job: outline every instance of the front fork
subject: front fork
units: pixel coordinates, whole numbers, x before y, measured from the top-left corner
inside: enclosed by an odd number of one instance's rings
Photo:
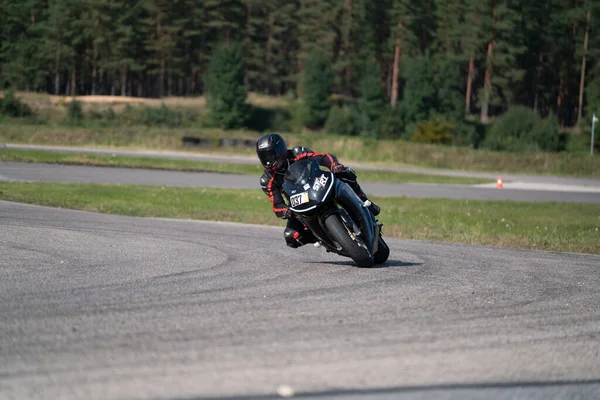
[[[347,183],[340,180],[336,181],[335,201],[336,207],[323,214],[320,220],[323,221],[329,216],[334,213],[339,214],[340,218],[347,230],[349,235],[361,246],[372,254],[377,253],[382,224],[379,223],[368,209],[369,203],[362,201],[350,187]],[[353,219],[351,215],[355,215]]]

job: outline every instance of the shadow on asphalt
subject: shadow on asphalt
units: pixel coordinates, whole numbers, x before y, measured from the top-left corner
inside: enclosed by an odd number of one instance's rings
[[[600,394],[600,380],[584,380],[535,381],[450,384],[430,385],[367,389],[345,389],[317,392],[302,392],[294,394],[293,398],[333,400],[334,399],[388,400],[397,399],[445,399],[519,399],[527,400],[534,399],[539,400],[572,398],[581,399],[598,399]],[[273,395],[253,396],[218,397],[219,400],[268,400],[281,398],[281,396]],[[204,397],[193,397],[191,398],[181,398],[177,400],[204,400]]]
[[[423,263],[406,262],[397,260],[388,260],[383,264],[375,265],[370,268],[380,268],[401,267],[414,267],[422,265]],[[324,264],[339,265],[352,266],[356,266],[354,262],[350,260],[345,261],[320,261],[306,262],[309,264]]]

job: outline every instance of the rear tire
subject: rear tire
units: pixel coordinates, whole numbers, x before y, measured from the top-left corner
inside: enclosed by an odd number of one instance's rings
[[[373,256],[366,249],[361,246],[354,240],[353,240],[345,226],[336,214],[333,214],[325,219],[324,224],[327,229],[331,239],[338,243],[342,248],[344,252],[348,254],[359,267],[367,268],[373,266],[374,262]]]
[[[386,262],[389,256],[389,252],[390,252],[389,248],[384,240],[380,237],[379,239],[378,248],[377,252],[374,255],[374,264],[382,264]]]

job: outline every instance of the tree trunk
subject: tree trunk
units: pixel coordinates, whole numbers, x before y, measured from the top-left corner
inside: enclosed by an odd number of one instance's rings
[[[582,57],[582,64],[580,82],[579,98],[577,124],[581,120],[582,116],[584,91],[585,83],[586,58],[586,53],[588,48],[589,32],[589,28],[591,16],[591,7],[588,7],[586,22],[586,28],[584,40],[584,54]]]
[[[71,73],[71,96],[76,96],[77,94],[76,74],[76,61],[73,62],[73,67]]]
[[[563,69],[561,73],[559,85],[559,91],[557,101],[557,117],[562,127],[564,128],[565,122],[565,118],[564,114],[563,109],[565,102],[566,94],[565,75],[565,71],[566,67],[563,63]]]
[[[246,5],[246,13],[245,30],[245,34],[244,38],[242,42],[244,43],[248,42],[248,44],[244,46],[244,48],[248,47],[249,48],[253,42],[253,39],[251,35],[252,25],[251,27],[252,7],[252,3],[250,0]],[[257,76],[255,84],[256,84],[258,88],[262,86],[263,82],[261,82],[261,76],[258,72],[256,76]],[[250,79],[249,74],[245,74],[244,79],[244,85],[248,87],[250,86]]]
[[[173,90],[173,83],[172,74],[170,71],[167,75],[167,96],[172,96]]]
[[[346,23],[347,23],[346,30],[344,33],[343,54],[348,58],[350,51],[350,43],[352,23],[352,0],[344,0],[344,10],[347,18]],[[352,70],[350,65],[346,65],[344,69],[345,83],[345,88],[344,92],[349,96],[351,95],[351,80]]]
[[[272,46],[274,38],[273,27],[275,23],[275,19],[273,15],[273,11],[270,10],[269,20],[268,35],[265,58],[267,67],[266,68],[267,72],[266,76],[267,80],[266,85],[264,85],[268,87],[272,85],[273,79],[271,73],[272,69],[270,68],[272,61]]]
[[[120,82],[121,96],[126,96],[127,73],[127,65],[125,64],[121,64],[120,69]]]
[[[467,80],[467,84],[465,100],[465,113],[467,116],[470,112],[471,98],[472,88],[474,69],[474,63],[475,57],[473,54],[470,56],[469,63]]]
[[[481,111],[481,122],[486,123],[489,119],[489,104],[491,92],[491,82],[493,59],[492,61],[495,42],[495,39],[493,39],[488,43],[487,58],[487,64],[485,73],[484,84],[484,92]]]
[[[191,95],[194,96],[196,95],[197,85],[196,79],[197,71],[195,68],[193,71],[192,69],[191,84]]]
[[[117,87],[118,83],[118,80],[116,75],[116,71],[112,70],[111,74],[110,72],[111,84],[111,93],[110,91],[111,96],[115,96],[116,94]]]
[[[392,83],[392,77],[393,63],[391,68],[389,64],[387,65],[386,66],[386,94],[387,98],[391,98],[391,97],[392,89],[391,91]]]
[[[393,108],[395,108],[397,103],[398,95],[398,83],[399,67],[401,51],[402,39],[401,35],[401,31],[403,27],[402,23],[399,23],[397,27],[398,30],[396,38],[396,43],[395,48],[393,69],[392,80],[391,98],[390,103]]]
[[[491,29],[491,33],[492,37],[488,44],[486,64],[486,68],[484,80],[484,97],[482,101],[481,114],[480,121],[486,123],[489,119],[489,105],[492,87],[491,82],[494,50],[496,38],[495,25],[497,21],[497,16],[496,5],[493,1],[492,17],[493,15],[493,23]]]
[[[166,63],[166,56],[164,48],[160,47],[158,51],[160,59],[159,80],[158,91],[159,89],[158,96],[161,99],[164,95],[164,86]],[[157,17],[157,23],[156,28],[157,40],[160,44],[161,39],[163,35],[161,21],[161,14],[159,13]]]
[[[97,56],[98,52],[97,49],[97,45],[95,42],[93,48],[92,69],[92,83],[91,94],[94,95],[96,94],[96,86],[97,66]]]
[[[536,68],[536,73],[535,78],[533,84],[534,97],[534,101],[533,110],[538,113],[539,103],[539,92],[537,88],[537,86],[541,79],[541,76],[543,67],[542,62],[543,64],[543,56],[541,53],[538,58],[538,65]]]
[[[161,54],[160,68],[159,81],[159,90],[158,97],[160,98],[164,97],[165,84],[166,62],[166,58],[164,54],[165,53]]]
[[[105,93],[105,72],[102,67],[100,67],[98,76],[99,80],[98,85],[99,90],[98,91],[99,94],[102,95]]]
[[[56,48],[55,65],[55,95],[59,95],[60,93],[60,74],[59,70],[60,64],[60,46],[59,44]]]
[[[427,48],[428,40],[428,28],[430,28],[428,24],[431,19],[431,0],[427,0],[427,8],[426,13],[427,17],[427,21],[422,25],[421,30],[421,50],[423,51]]]
[[[66,73],[65,86],[64,92],[65,96],[69,96],[71,92],[71,81],[69,78],[69,72],[67,69]]]

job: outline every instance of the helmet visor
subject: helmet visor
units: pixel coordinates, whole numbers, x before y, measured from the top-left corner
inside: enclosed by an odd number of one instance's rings
[[[277,154],[276,149],[271,149],[267,151],[261,151],[259,155],[260,160],[263,165],[268,168],[274,168],[275,165],[279,158],[281,154]]]

